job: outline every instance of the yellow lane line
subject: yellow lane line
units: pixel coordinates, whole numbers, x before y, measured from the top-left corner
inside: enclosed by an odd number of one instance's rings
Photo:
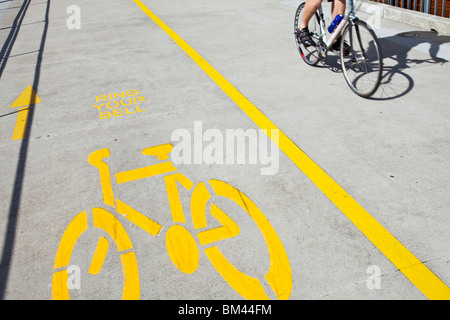
[[[342,188],[315,163],[311,159],[256,107],[189,45],[139,0],[133,0],[141,9],[145,13],[182,48],[192,59],[256,124],[260,128],[267,131],[270,138],[273,130],[279,132],[279,139],[273,139],[279,147],[309,178],[360,230],[422,293],[430,299],[450,299],[450,288],[433,273],[375,219],[363,208]]]

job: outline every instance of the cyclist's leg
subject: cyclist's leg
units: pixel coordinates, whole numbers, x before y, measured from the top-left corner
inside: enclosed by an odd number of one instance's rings
[[[333,19],[339,14],[343,15],[344,17],[346,5],[346,1],[344,0],[332,0],[331,12],[332,18]]]
[[[300,22],[299,28],[300,30],[306,28],[310,19],[319,8],[322,2],[322,0],[307,0],[304,7],[304,10],[302,18]]]
[[[346,5],[346,0],[331,0],[332,4],[331,9],[331,15],[333,20],[337,15],[342,14],[344,17]],[[341,37],[338,37],[332,47],[333,50],[338,51],[339,51],[340,47]],[[344,55],[347,56],[350,52],[350,48],[348,44],[344,42]]]
[[[309,32],[308,28],[308,24],[310,20],[319,8],[323,0],[307,0],[304,7],[302,17],[299,26],[298,33],[298,37],[305,47],[312,46],[316,45],[312,39]]]

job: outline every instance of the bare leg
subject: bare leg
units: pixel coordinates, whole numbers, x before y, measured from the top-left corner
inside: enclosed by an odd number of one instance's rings
[[[314,14],[318,9],[320,5],[322,2],[322,0],[307,0],[304,9],[302,18],[300,24],[299,28],[300,30],[306,27],[307,27],[309,21]],[[345,4],[345,0],[343,0],[344,2],[344,6]]]
[[[334,0],[332,3],[331,13],[332,15],[332,20],[339,14],[344,15],[345,13],[346,1],[344,0]]]

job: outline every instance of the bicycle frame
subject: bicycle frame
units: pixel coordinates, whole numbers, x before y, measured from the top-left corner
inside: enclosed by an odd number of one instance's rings
[[[186,223],[186,219],[181,206],[181,202],[177,182],[189,192],[194,186],[194,183],[181,172],[177,172],[177,168],[172,165],[169,155],[173,148],[172,144],[165,144],[158,146],[147,148],[141,152],[145,155],[156,156],[159,161],[168,160],[156,164],[115,174],[117,184],[125,183],[155,176],[164,175],[166,190],[172,215],[172,219],[174,223]],[[88,162],[99,170],[104,203],[116,209],[118,213],[150,234],[154,236],[158,235],[162,231],[162,226],[117,198],[114,197],[109,166],[102,160],[110,156],[109,149],[100,149],[90,154]],[[234,237],[239,234],[239,228],[236,223],[232,220],[216,206],[212,206],[212,215],[224,226],[219,228],[198,232],[197,234],[200,244],[204,245]],[[196,230],[202,229],[207,227],[206,220],[206,216],[201,214],[204,213],[207,201],[211,197],[205,185],[202,181],[194,189],[192,207],[193,207],[192,216],[193,225]]]
[[[341,33],[348,23],[352,23],[358,18],[355,13],[354,4],[354,0],[347,0],[348,10],[341,22],[333,32],[330,38],[327,38],[326,25],[325,27],[324,15],[322,5],[320,5],[318,10],[319,12],[319,21],[322,38],[322,40],[325,45],[327,51],[329,50]]]
[[[111,175],[109,165],[103,161],[111,155],[109,149],[105,148],[92,152],[88,157],[88,162],[98,169],[101,185],[104,203],[113,208],[120,215],[153,236],[161,235],[163,226],[120,200],[114,197],[112,180],[114,176],[117,185],[150,177],[160,176],[164,179],[173,222],[165,233],[166,247],[169,258],[177,269],[186,274],[193,274],[200,265],[200,250],[202,250],[215,269],[231,287],[243,297],[250,300],[270,299],[259,278],[250,276],[236,268],[226,257],[215,243],[237,236],[240,232],[240,227],[230,216],[214,204],[213,196],[225,198],[237,204],[254,222],[263,236],[270,259],[270,266],[264,278],[278,299],[288,299],[292,290],[292,275],[289,260],[282,242],[266,217],[253,201],[238,189],[223,181],[212,179],[207,181],[212,190],[210,194],[204,182],[194,183],[177,169],[172,163],[169,155],[173,148],[171,143],[143,149],[142,154],[158,157],[158,163],[135,169],[121,172]],[[114,213],[100,207],[92,207],[92,227],[103,230],[114,242],[120,255],[124,278],[123,299],[140,299],[140,285],[138,265],[132,242],[124,227]],[[52,282],[52,298],[57,299],[70,299],[67,270],[75,244],[83,233],[90,228],[88,224],[88,211],[82,211],[71,221],[64,232],[56,254]],[[88,272],[94,275],[99,273],[108,251],[109,241],[106,237],[100,237]],[[179,191],[179,185],[191,193],[191,222],[194,230],[190,231],[183,226],[186,222]],[[218,221],[220,226],[208,226],[207,214]]]
[[[359,96],[367,98],[374,94],[380,85],[382,74],[382,57],[380,45],[376,35],[369,24],[361,20],[356,16],[354,0],[347,0],[347,9],[341,22],[330,36],[326,29],[322,3],[318,7],[313,20],[314,25],[309,26],[311,34],[316,44],[310,49],[308,45],[302,45],[302,41],[299,37],[300,31],[300,25],[306,2],[301,3],[298,7],[296,12],[294,24],[295,28],[294,31],[296,44],[299,52],[302,58],[308,65],[315,66],[319,61],[326,62],[328,51],[336,51],[339,55],[342,68],[345,79],[350,88]],[[348,76],[350,72],[353,76]],[[339,47],[335,46],[339,43]]]
[[[222,225],[211,229],[207,229],[208,225],[206,216],[207,203],[212,198],[203,181],[196,185],[174,167],[170,159],[169,155],[173,148],[172,144],[165,144],[148,148],[141,151],[145,155],[156,156],[160,163],[115,174],[117,184],[129,182],[156,176],[164,177],[173,223],[166,233],[166,243],[190,243],[187,251],[191,253],[198,249],[197,245],[189,231],[180,225],[186,222],[178,189],[177,182],[188,191],[193,190],[191,198],[191,217],[198,241],[209,260],[223,278],[240,294],[247,299],[268,299],[266,292],[259,280],[237,270],[222,253],[218,246],[202,247],[237,236],[240,232],[240,226],[212,202],[210,208],[210,214]],[[225,182],[213,179],[208,181],[214,192],[218,196],[228,198],[242,208],[253,220],[261,232],[266,243],[270,259],[270,268],[264,277],[278,299],[288,299],[292,289],[292,281],[289,261],[282,243],[272,226],[258,207],[242,192]],[[90,154],[87,161],[99,170],[104,203],[114,208],[118,213],[153,236],[159,235],[163,226],[114,197],[109,166],[102,160],[110,156],[109,149],[100,149]],[[198,256],[180,262],[177,250],[168,250],[169,256],[180,271],[189,274],[195,272],[198,267]],[[167,241],[167,237],[172,238],[178,241]],[[60,283],[65,282],[59,278]],[[69,295],[65,290],[65,296]]]
[[[155,156],[159,161],[168,160],[159,163],[144,167],[122,172],[116,173],[115,176],[117,184],[121,184],[151,177],[163,175],[165,180],[166,190],[174,223],[186,223],[186,219],[181,206],[181,202],[178,189],[177,182],[189,192],[195,184],[182,173],[177,171],[170,160],[169,155],[173,148],[172,144],[165,144],[158,146],[147,148],[142,151],[143,155]],[[101,184],[104,203],[116,209],[118,213],[150,234],[154,236],[158,235],[162,229],[161,225],[136,210],[120,200],[114,197],[111,178],[112,178],[108,165],[102,160],[110,156],[109,149],[102,149],[94,152],[88,157],[88,162],[99,170]],[[204,221],[194,213],[193,219],[195,230],[205,226],[201,223],[197,223],[197,221]],[[196,192],[201,196],[205,195],[207,191],[203,189],[204,185],[202,183]],[[226,234],[222,234],[223,238],[221,240],[237,235],[235,231]],[[223,224],[228,226],[229,230],[236,230],[236,227],[229,227],[233,222],[228,221]],[[202,239],[209,231],[199,232],[198,236]],[[219,239],[210,240],[200,241],[203,244],[213,242]]]

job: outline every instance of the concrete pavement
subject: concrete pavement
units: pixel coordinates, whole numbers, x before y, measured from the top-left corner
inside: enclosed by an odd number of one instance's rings
[[[0,241],[1,245],[0,296],[4,299],[45,299],[69,297],[83,299],[233,299],[288,298],[292,300],[313,299],[404,299],[449,298],[450,266],[449,180],[450,138],[449,83],[450,37],[362,12],[357,13],[372,24],[382,44],[386,69],[382,84],[373,99],[361,99],[348,89],[334,54],[330,54],[326,64],[314,68],[302,63],[293,39],[293,20],[298,1],[219,1],[215,0],[163,1],[14,0],[1,6],[0,29],[3,44],[0,74],[1,113],[0,118],[1,178]],[[147,166],[168,161],[145,148],[172,143],[172,160],[177,169]],[[268,142],[260,129],[268,129],[278,148]],[[244,150],[234,143],[247,135]],[[88,159],[97,150],[104,160]]]

